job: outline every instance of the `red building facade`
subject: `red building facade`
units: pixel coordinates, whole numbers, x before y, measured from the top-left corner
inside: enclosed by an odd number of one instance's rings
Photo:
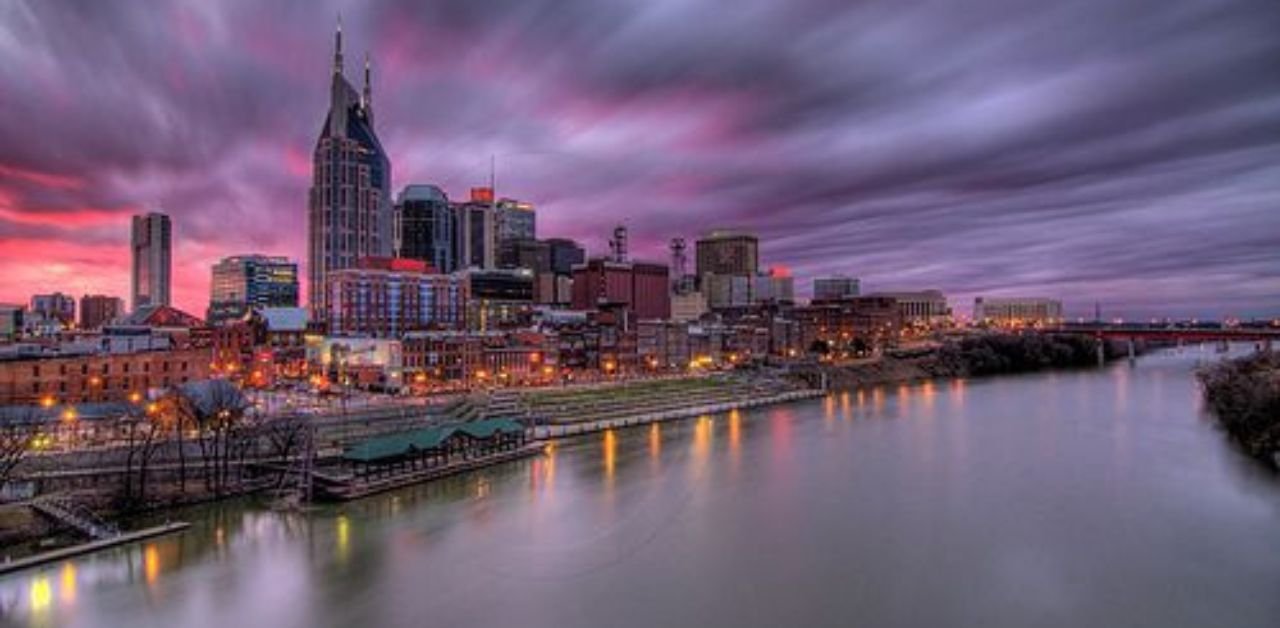
[[[632,320],[660,320],[670,318],[671,308],[668,267],[660,264],[643,262],[618,262],[600,259],[593,259],[574,269],[572,308],[582,310],[594,310],[606,306],[621,306]]]

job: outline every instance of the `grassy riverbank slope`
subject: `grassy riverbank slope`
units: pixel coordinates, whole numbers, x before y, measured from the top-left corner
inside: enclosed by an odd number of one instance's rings
[[[1271,352],[1219,363],[1201,370],[1198,375],[1203,385],[1206,403],[1224,429],[1236,439],[1247,453],[1274,467],[1280,466],[1280,354]]]

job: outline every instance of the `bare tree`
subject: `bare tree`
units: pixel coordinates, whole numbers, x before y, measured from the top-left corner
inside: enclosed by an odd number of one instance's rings
[[[233,442],[240,440],[245,431],[240,428],[245,416],[246,405],[244,397],[234,385],[224,380],[212,380],[199,386],[190,386],[175,392],[186,415],[191,418],[203,461],[206,490],[220,496],[225,490],[230,478],[230,465],[234,455]]]
[[[289,414],[265,418],[261,424],[261,434],[268,449],[268,455],[279,461],[281,467],[276,482],[277,488],[283,485],[287,475],[287,468],[291,457],[299,453],[305,454],[309,426],[305,416],[297,414]]]
[[[190,398],[176,390],[172,390],[155,402],[147,406],[146,412],[163,432],[175,442],[178,459],[178,492],[185,494],[188,462],[187,458],[186,435],[194,426],[194,413]]]
[[[120,419],[126,447],[124,483],[121,499],[128,505],[146,505],[150,464],[164,441],[165,430],[160,418],[135,407]],[[135,464],[137,479],[134,483]]]
[[[47,432],[44,421],[41,420],[40,411],[34,407],[22,411],[0,423],[0,487],[5,486],[12,477],[17,468]]]

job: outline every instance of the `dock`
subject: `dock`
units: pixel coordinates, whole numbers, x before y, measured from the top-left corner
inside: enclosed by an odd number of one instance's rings
[[[347,501],[359,499],[379,493],[440,479],[477,470],[482,468],[541,454],[545,448],[545,443],[536,441],[515,449],[429,468],[415,470],[374,478],[359,479],[354,477],[341,481],[334,481],[330,475],[330,481],[316,484],[317,497],[334,501]]]
[[[190,522],[174,522],[129,532],[120,532],[112,536],[45,552],[9,562],[0,563],[0,575],[3,575],[46,564],[148,539],[182,531],[190,527]]]

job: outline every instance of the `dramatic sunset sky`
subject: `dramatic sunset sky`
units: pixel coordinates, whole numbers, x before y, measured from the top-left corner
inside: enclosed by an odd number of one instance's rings
[[[128,293],[129,214],[159,208],[175,217],[175,305],[203,316],[211,262],[223,255],[254,251],[305,259],[305,208],[312,149],[326,110],[335,17],[343,15],[349,77],[358,77],[364,52],[373,56],[376,124],[393,162],[393,186],[434,181],[456,198],[488,178],[489,155],[497,154],[499,193],[537,204],[540,234],[577,237],[597,253],[617,220],[629,224],[637,254],[666,259],[665,240],[715,227],[743,227],[760,233],[764,261],[791,268],[803,295],[815,274],[840,272],[862,277],[865,290],[941,288],[965,314],[976,294],[1057,296],[1073,316],[1091,313],[1095,298],[1114,315],[1280,315],[1280,3],[1274,0],[850,1],[481,0],[380,2],[95,2],[0,0],[0,302],[24,302],[37,291]]]

